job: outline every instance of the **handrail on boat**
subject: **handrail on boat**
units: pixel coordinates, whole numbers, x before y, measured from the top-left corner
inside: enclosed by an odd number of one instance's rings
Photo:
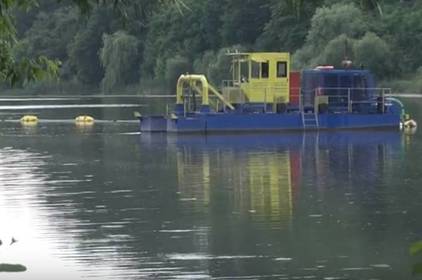
[[[310,90],[306,90],[299,88],[294,89],[299,94],[290,94],[286,104],[290,102],[292,97],[293,102],[299,106],[299,112],[311,107],[316,110],[322,104],[331,104],[342,107],[349,113],[353,112],[355,106],[361,106],[357,104],[372,104],[376,103],[379,108],[379,113],[384,113],[390,101],[388,97],[391,93],[391,89],[386,88],[330,87],[320,87]],[[189,87],[200,94],[202,98],[202,105],[209,105],[212,100],[209,95],[211,92],[217,101],[216,106],[218,111],[219,107],[218,103],[226,105],[222,108],[227,108],[234,110],[232,103],[241,104],[248,102],[246,97],[238,93],[229,91],[224,93],[224,95],[220,93],[209,83],[204,75],[182,75],[179,79],[177,89],[177,104],[184,104],[186,96],[184,96],[184,90]],[[276,99],[275,92],[284,88],[277,86],[266,86],[264,92],[264,97],[265,111],[268,104],[281,103]],[[223,86],[230,86],[230,81],[224,81]],[[236,98],[232,98],[232,94],[235,94]]]

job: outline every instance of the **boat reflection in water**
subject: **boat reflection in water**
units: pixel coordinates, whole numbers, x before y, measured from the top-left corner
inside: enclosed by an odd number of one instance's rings
[[[403,217],[401,201],[410,201],[392,182],[403,177],[395,171],[401,163],[405,142],[401,133],[395,131],[318,133],[215,135],[208,136],[152,134],[137,136],[120,134],[75,133],[73,125],[68,128],[73,133],[61,133],[51,137],[3,137],[0,152],[0,203],[2,228],[0,238],[10,240],[12,236],[20,241],[15,245],[1,247],[3,262],[21,263],[29,268],[19,279],[56,279],[64,273],[71,279],[272,279],[325,279],[409,279],[405,273],[406,259],[396,251],[405,248],[406,234],[413,225],[402,224]],[[55,266],[54,272],[44,267]],[[379,249],[384,250],[381,259]]]
[[[310,133],[246,135],[177,136],[165,136],[165,141],[176,151],[178,184],[182,200],[192,199],[203,206],[212,203],[212,193],[230,189],[233,202],[233,211],[250,213],[252,217],[279,221],[283,224],[289,223],[294,207],[294,202],[303,187],[307,185],[314,185],[317,189],[326,187],[329,179],[340,177],[345,186],[352,185],[353,181],[366,177],[366,182],[374,184],[385,175],[389,157],[401,150],[402,142],[402,135],[395,131],[380,131],[378,132],[320,132]],[[302,178],[312,178],[312,181],[301,182]],[[155,135],[146,137],[162,137],[162,135]],[[371,184],[365,187],[371,188]]]
[[[178,262],[197,261],[199,265],[196,269],[207,271],[213,276],[221,277],[229,275],[265,275],[272,277],[279,275],[301,276],[308,275],[303,265],[314,263],[313,270],[319,270],[317,277],[333,276],[344,277],[344,271],[329,275],[328,271],[348,269],[338,264],[325,264],[319,268],[315,261],[321,258],[334,258],[349,251],[344,248],[344,239],[355,238],[354,245],[364,247],[365,234],[345,231],[340,221],[346,216],[351,222],[362,218],[358,215],[369,215],[372,210],[361,206],[364,213],[347,208],[357,201],[377,200],[379,186],[389,178],[392,168],[392,159],[403,152],[402,134],[397,131],[348,131],[344,132],[314,132],[285,134],[225,135],[142,135],[141,140],[155,144],[161,141],[168,148],[168,153],[176,155],[179,202],[183,216],[191,220],[196,233],[192,238],[191,252],[174,254],[167,255],[172,260]],[[362,256],[358,249],[353,256],[346,256],[351,263],[361,263]],[[288,261],[288,265],[280,265],[275,268],[270,263],[275,261]],[[366,275],[377,276],[386,276],[381,272],[370,272]],[[316,228],[318,224],[328,229]],[[328,270],[323,272],[326,265]]]
[[[194,137],[180,136],[174,141],[177,157],[178,185],[182,200],[195,199],[199,208],[212,203],[213,192],[216,196],[220,193],[228,197],[232,202],[230,206],[232,212],[242,214],[246,213],[256,220],[267,219],[285,224],[290,222],[292,211],[292,201],[293,193],[297,191],[300,175],[300,146],[296,145],[300,140],[300,136],[288,136],[289,141],[297,147],[291,150],[286,147],[270,147],[278,142],[270,143],[277,138],[270,136],[264,136],[266,140],[271,141],[268,146],[258,138],[251,136],[230,136]]]

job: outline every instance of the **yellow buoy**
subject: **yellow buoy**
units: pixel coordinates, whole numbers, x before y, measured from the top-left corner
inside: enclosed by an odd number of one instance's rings
[[[20,119],[20,121],[21,123],[25,125],[33,125],[38,123],[38,117],[34,115],[26,115],[24,116]]]
[[[94,118],[88,115],[82,115],[75,118],[75,123],[78,125],[92,125],[94,122],[95,121]]]
[[[405,123],[403,124],[404,128],[417,128],[417,124],[416,121],[413,120],[413,119],[409,119],[403,122]]]

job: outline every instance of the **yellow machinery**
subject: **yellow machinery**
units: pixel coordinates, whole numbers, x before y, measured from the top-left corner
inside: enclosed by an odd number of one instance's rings
[[[277,104],[287,104],[289,101],[289,89],[290,53],[231,53],[232,59],[232,70],[233,76],[231,81],[223,81],[223,96],[228,102],[237,104],[246,103],[259,103],[272,104],[275,111]]]
[[[187,103],[191,102],[187,100],[193,95],[192,101],[195,102],[197,97],[201,97],[201,105],[202,110],[210,105],[210,94],[216,97],[217,107],[220,103],[229,109],[234,110],[234,104],[255,103],[262,104],[266,104],[275,111],[281,106],[285,106],[289,101],[289,85],[290,57],[289,53],[229,53],[228,55],[232,57],[232,80],[223,81],[222,88],[222,94],[211,85],[208,82],[204,75],[181,75],[177,84],[177,105],[185,107],[185,112],[191,110],[186,110]],[[186,90],[190,91],[187,95]]]
[[[177,87],[177,97],[176,104],[181,105],[186,105],[184,92],[185,88],[188,88],[195,91],[195,92],[199,93],[202,100],[202,106],[209,106],[210,101],[209,96],[210,92],[216,96],[218,100],[222,102],[225,106],[234,111],[233,105],[228,102],[213,86],[209,84],[205,76],[203,75],[181,75],[178,80]]]

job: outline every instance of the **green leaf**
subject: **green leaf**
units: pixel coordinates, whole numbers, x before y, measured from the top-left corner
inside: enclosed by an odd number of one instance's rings
[[[42,69],[34,67],[33,69],[33,73],[34,79],[38,80],[42,80],[45,76],[45,72]]]
[[[414,256],[422,253],[422,241],[418,241],[420,242],[413,243],[410,248],[409,251],[412,256]]]
[[[415,275],[421,275],[422,273],[422,263],[417,263],[413,265],[412,270],[412,274]]]

